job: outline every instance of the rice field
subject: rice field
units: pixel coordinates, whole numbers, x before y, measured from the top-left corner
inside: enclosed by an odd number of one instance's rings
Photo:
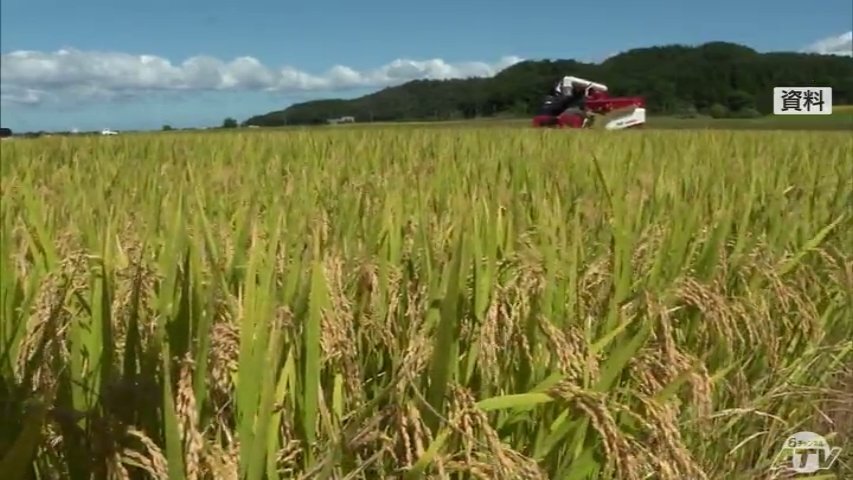
[[[817,432],[844,451],[823,479],[853,477],[853,181],[853,137],[845,133],[713,131],[569,132],[494,128],[374,129],[151,134],[102,138],[50,138],[3,143],[0,264],[0,470],[4,479],[418,479],[790,479],[775,460],[787,436],[802,429]]]

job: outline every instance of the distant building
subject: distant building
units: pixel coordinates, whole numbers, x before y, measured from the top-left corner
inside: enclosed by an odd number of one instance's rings
[[[105,136],[118,135],[118,132],[110,129],[104,129],[101,131],[101,135]]]
[[[356,119],[352,116],[341,116],[343,117],[329,119],[326,121],[330,124],[350,123],[354,123]]]

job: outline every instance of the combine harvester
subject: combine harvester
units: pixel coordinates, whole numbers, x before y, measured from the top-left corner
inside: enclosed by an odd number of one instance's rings
[[[605,116],[604,128],[608,130],[617,130],[640,127],[646,123],[645,99],[641,97],[609,97],[607,85],[572,76],[565,76],[556,86],[553,93],[547,97],[539,112],[533,119],[533,126],[537,128],[547,127],[556,128],[590,128],[597,122],[596,115]]]

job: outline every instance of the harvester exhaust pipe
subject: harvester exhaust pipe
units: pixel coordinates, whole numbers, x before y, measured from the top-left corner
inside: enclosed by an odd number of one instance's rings
[[[607,92],[608,88],[606,85],[602,84],[578,77],[572,76],[564,76],[561,82],[561,88],[564,94],[570,93],[574,87],[584,88],[588,91],[593,90],[600,92]]]

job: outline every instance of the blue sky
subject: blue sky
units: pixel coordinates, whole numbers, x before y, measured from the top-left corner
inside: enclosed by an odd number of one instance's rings
[[[433,0],[429,2],[315,0],[311,2],[192,0],[105,1],[3,0],[0,15],[0,47],[2,59],[0,123],[15,130],[125,129],[216,125],[229,115],[239,120],[312,98],[350,97],[415,78],[438,78],[492,74],[520,59],[570,58],[593,62],[631,48],[674,43],[694,44],[718,40],[742,43],[761,51],[806,49],[827,38],[823,51],[841,46],[849,52],[853,5],[850,0],[723,0],[711,1],[657,0],[614,0],[576,5],[562,2],[491,0]]]

